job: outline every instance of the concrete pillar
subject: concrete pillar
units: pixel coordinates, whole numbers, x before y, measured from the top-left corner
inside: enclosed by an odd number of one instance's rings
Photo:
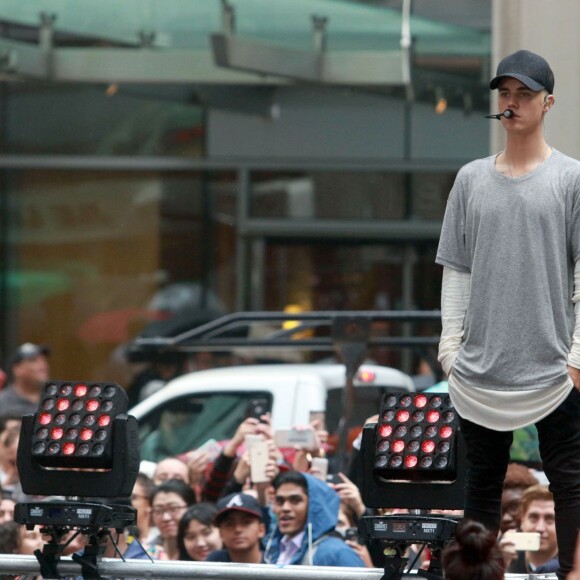
[[[554,92],[556,103],[546,117],[546,133],[548,143],[568,155],[580,159],[580,36],[578,32],[578,22],[580,22],[580,2],[576,0],[492,0],[492,77],[495,72],[498,62],[506,55],[519,49],[527,49],[542,55],[550,64],[555,76],[555,85]],[[491,122],[491,154],[503,149],[505,143],[503,131],[498,123]],[[496,112],[496,91],[493,91],[491,102],[491,111]]]

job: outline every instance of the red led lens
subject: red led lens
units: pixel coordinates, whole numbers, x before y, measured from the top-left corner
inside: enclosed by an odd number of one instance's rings
[[[410,415],[409,411],[405,410],[399,410],[396,415],[397,421],[403,423],[408,421],[410,416]]]
[[[77,399],[72,403],[71,408],[71,410],[75,412],[81,411],[83,409],[84,405],[83,400],[79,399]]]
[[[81,421],[81,416],[77,414],[73,414],[75,415],[71,415],[69,419],[69,424],[73,426],[79,425],[79,424]]]
[[[43,409],[48,411],[49,410],[53,409],[54,407],[55,402],[54,399],[46,399],[43,403],[42,405]]]
[[[404,450],[405,446],[404,442],[401,440],[395,440],[392,444],[392,448],[393,452],[398,453],[402,452]]]
[[[76,428],[72,428],[68,430],[66,434],[66,439],[71,440],[73,440],[77,438],[78,436],[78,431]]]
[[[430,406],[434,408],[437,408],[441,406],[442,402],[442,398],[439,396],[433,396],[430,401]]]
[[[419,425],[415,425],[411,427],[410,431],[410,435],[413,437],[418,437],[421,435],[422,431],[421,427]]]
[[[391,435],[392,431],[392,426],[388,425],[381,425],[378,430],[380,437],[385,438]]]
[[[432,411],[427,412],[426,417],[427,422],[432,423],[439,421],[440,417],[440,415],[439,411],[434,410],[430,410]]]
[[[76,397],[83,397],[87,395],[88,389],[86,385],[84,384],[77,384],[74,389],[74,393]]]
[[[80,439],[84,441],[87,441],[91,439],[93,435],[93,431],[90,429],[85,428],[81,430],[80,435]]]
[[[420,446],[418,441],[417,440],[413,440],[408,443],[407,448],[409,452],[413,453],[417,452]]]
[[[386,421],[391,421],[393,420],[395,415],[393,410],[390,410],[383,412],[382,418]]]
[[[416,408],[422,408],[426,406],[427,402],[427,397],[424,395],[417,395],[415,398],[414,403]]]
[[[33,454],[38,455],[44,453],[44,452],[46,448],[45,444],[42,442],[39,442],[35,443],[32,449]]]
[[[64,430],[60,427],[54,427],[50,432],[50,438],[54,440],[59,440],[63,437],[64,433]]]
[[[437,428],[433,425],[429,425],[425,430],[425,436],[428,437],[434,437],[437,433]]]
[[[413,414],[412,418],[413,422],[414,422],[418,423],[423,421],[425,417],[425,413],[422,411],[415,411]]]
[[[108,437],[108,431],[106,430],[99,430],[95,433],[95,437],[96,441],[102,442],[103,441]]]
[[[69,407],[70,403],[68,399],[59,399],[56,404],[56,406],[57,410],[62,412],[63,411],[67,410]]]
[[[83,424],[87,426],[91,426],[95,424],[96,420],[94,415],[88,415],[84,418],[83,423]]]
[[[387,440],[382,440],[377,446],[379,451],[384,452],[388,451],[390,446],[390,442]]]
[[[448,411],[443,414],[443,421],[447,423],[449,423],[453,421],[455,417],[455,415],[452,411]]]
[[[405,467],[410,468],[412,468],[416,466],[418,462],[418,460],[417,456],[413,455],[410,455],[406,456],[404,461],[405,465]]]
[[[68,442],[63,445],[62,449],[62,453],[65,455],[72,455],[75,451],[75,444],[71,442]]]
[[[441,427],[440,432],[439,431],[441,438],[446,439],[448,439],[453,433],[453,429],[451,426],[448,425]]]
[[[54,421],[56,425],[63,425],[66,421],[66,417],[64,414],[60,413],[54,417]]]
[[[432,440],[426,440],[422,442],[421,448],[424,453],[431,453],[434,451],[435,447],[435,442]]]
[[[400,402],[400,406],[403,407],[408,407],[411,405],[412,401],[412,400],[411,396],[407,395],[405,395],[401,397]]]
[[[91,399],[89,400],[88,400],[85,407],[88,412],[93,412],[97,410],[99,406],[99,402],[95,399]]]
[[[394,436],[399,438],[404,437],[407,433],[407,427],[403,425],[399,425],[395,430],[394,432]]]
[[[38,420],[41,425],[46,425],[50,423],[52,417],[50,413],[42,413],[38,416]]]
[[[77,455],[86,455],[89,453],[90,449],[89,445],[85,443],[84,443],[80,445],[77,450]]]
[[[111,417],[108,415],[101,415],[98,420],[98,422],[99,426],[104,427],[105,427],[109,425],[111,421]]]
[[[68,396],[70,395],[72,391],[72,387],[69,385],[62,385],[60,388],[60,394],[63,396]]]

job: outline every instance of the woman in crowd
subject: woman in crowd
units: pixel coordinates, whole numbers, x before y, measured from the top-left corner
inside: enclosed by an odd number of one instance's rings
[[[464,580],[468,578],[476,578],[480,580],[504,580],[505,566],[502,552],[497,544],[495,535],[482,524],[474,521],[466,520],[457,529],[455,538],[445,549],[442,554],[442,564],[446,580]]]
[[[156,547],[161,547],[164,554],[154,554],[158,559],[179,560],[179,551],[177,541],[179,521],[188,508],[196,502],[195,492],[189,485],[180,480],[170,479],[153,488],[150,498],[153,523],[159,531],[159,536],[154,542]],[[147,551],[151,551],[151,546],[146,546]]]
[[[217,510],[215,504],[205,503],[201,503],[190,507],[183,516],[179,524],[178,533],[178,537],[179,559],[189,561],[202,561],[206,559],[207,555],[213,551],[222,549],[223,546],[219,530],[213,523]]]

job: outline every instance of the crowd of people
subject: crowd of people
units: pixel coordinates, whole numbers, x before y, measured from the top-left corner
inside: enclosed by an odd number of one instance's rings
[[[312,468],[311,457],[324,452],[327,435],[317,422],[301,427],[314,430],[316,445],[312,448],[281,449],[277,447],[268,414],[258,418],[248,417],[241,422],[232,438],[222,444],[219,456],[210,458],[204,450],[195,450],[178,457],[168,457],[155,464],[143,462],[129,501],[137,511],[137,524],[117,539],[124,558],[132,559],[199,561],[361,567],[383,567],[385,558],[359,539],[356,531],[359,517],[384,511],[369,509],[365,506],[354,475],[341,473],[329,480]],[[500,534],[495,535],[478,523],[468,520],[460,522],[454,541],[443,551],[442,562],[450,579],[468,577],[475,568],[483,570],[481,578],[501,578],[504,573],[552,573],[558,568],[558,550],[555,529],[554,500],[547,486],[537,480],[533,471],[520,464],[510,464],[504,483]],[[32,385],[36,382],[38,392],[48,370],[48,350],[34,345],[25,345],[18,350],[11,368],[27,366],[29,370],[12,373],[10,400],[16,405],[3,407],[0,413],[0,483],[3,491],[0,509],[0,553],[31,554],[48,540],[37,530],[28,530],[14,522],[14,502],[30,499],[20,489],[16,460],[21,418],[26,405],[18,396],[32,403]],[[250,447],[255,438],[267,441],[269,451],[262,482],[253,483]],[[540,541],[538,550],[516,550],[509,533],[514,530],[539,533]],[[67,547],[65,555],[82,551],[85,538],[78,536]],[[428,569],[430,554],[428,549],[417,565]],[[26,377],[27,390],[20,388],[22,376]],[[409,556],[418,547],[409,545]]]

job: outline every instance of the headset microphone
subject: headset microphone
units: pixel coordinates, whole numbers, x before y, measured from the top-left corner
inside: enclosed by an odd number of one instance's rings
[[[514,117],[514,113],[511,109],[507,109],[502,113],[490,115],[486,115],[485,118],[497,119],[501,119],[501,117],[505,117],[507,119]]]

